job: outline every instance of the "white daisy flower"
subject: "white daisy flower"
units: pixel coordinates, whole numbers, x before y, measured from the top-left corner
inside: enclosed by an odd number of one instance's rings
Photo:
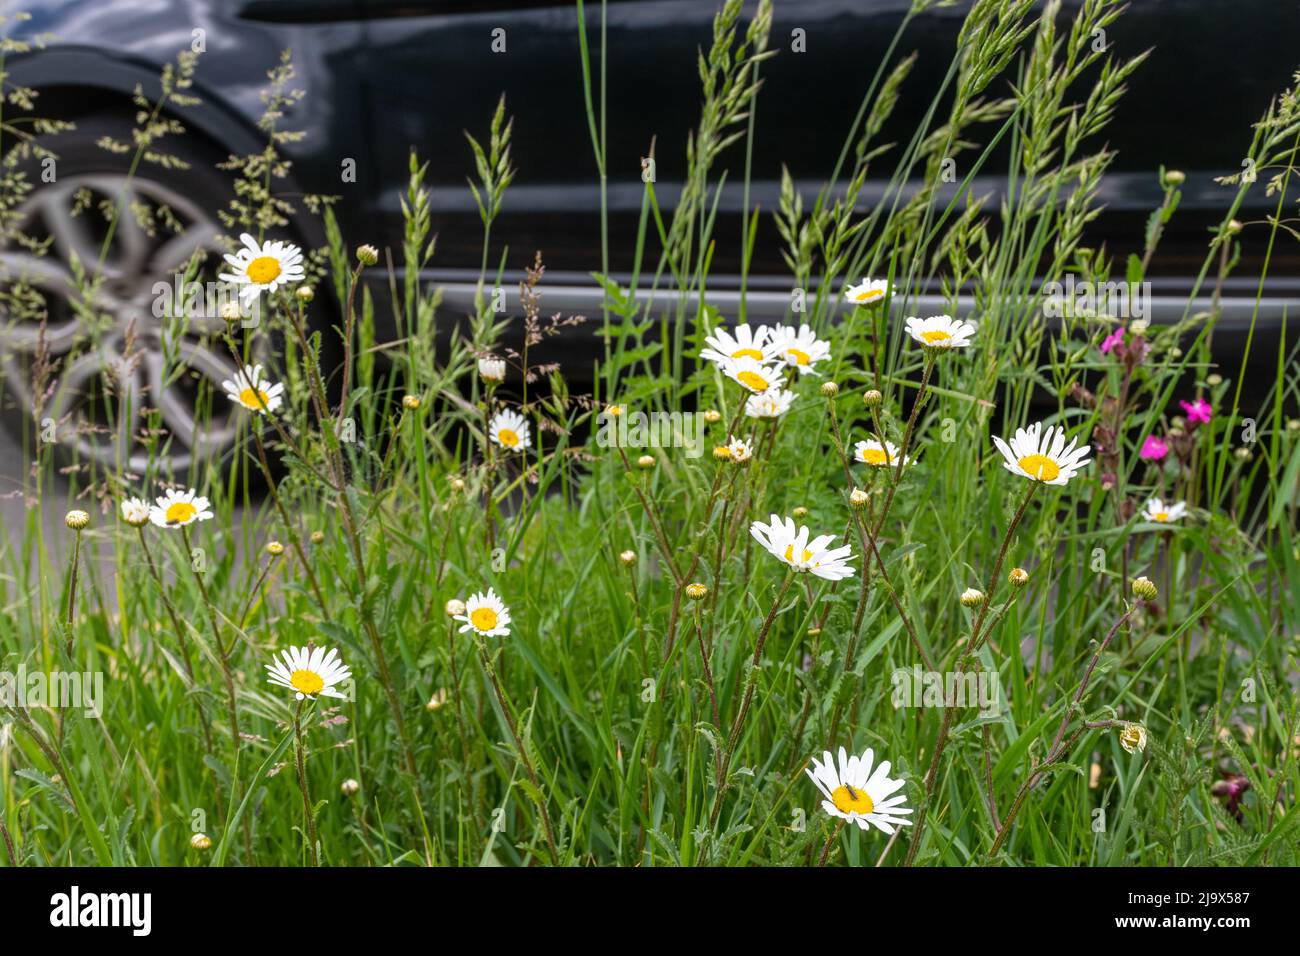
[[[882,300],[891,291],[887,280],[872,280],[864,277],[859,285],[848,287],[845,292],[845,298],[856,305],[867,305]]]
[[[771,336],[776,349],[776,357],[782,366],[795,368],[801,376],[810,373],[816,375],[814,364],[830,357],[830,342],[818,339],[813,329],[808,324],[803,324],[797,329],[791,326],[777,326]]]
[[[904,780],[888,777],[891,766],[890,761],[883,761],[873,770],[874,752],[868,747],[861,756],[850,756],[840,747],[837,768],[830,752],[825,750],[821,762],[812,757],[812,767],[804,770],[825,798],[821,806],[829,814],[854,823],[866,831],[873,826],[891,836],[897,827],[910,825],[912,821],[906,817],[914,811],[906,805],[906,794],[891,796],[904,786]]]
[[[1158,497],[1154,497],[1147,502],[1144,512],[1144,517],[1149,521],[1159,523],[1175,522],[1185,516],[1187,508],[1185,502],[1164,502]]]
[[[937,315],[926,318],[910,317],[906,318],[906,329],[910,336],[926,348],[943,349],[969,346],[971,337],[977,329],[971,322],[954,320],[950,315]]]
[[[724,373],[752,393],[761,394],[780,385],[782,378],[778,369],[764,365],[748,356],[733,360],[728,360],[719,366]]]
[[[737,439],[735,436],[731,436],[727,446],[732,462],[741,463],[748,461],[752,456],[753,451],[751,442],[748,440]]]
[[[485,381],[497,383],[504,381],[506,370],[506,364],[504,360],[489,356],[478,359],[477,364],[479,374]]]
[[[236,254],[227,254],[223,257],[232,268],[232,272],[222,273],[217,277],[222,281],[232,283],[240,287],[240,299],[247,301],[257,298],[262,291],[273,292],[282,285],[299,283],[304,279],[303,255],[299,247],[290,243],[269,240],[260,244],[248,233],[239,236],[243,246]]]
[[[531,447],[529,422],[520,414],[510,409],[502,409],[489,422],[489,433],[492,441],[502,448],[513,451],[522,451]]]
[[[705,340],[709,347],[701,350],[700,357],[722,366],[731,361],[746,358],[759,362],[765,362],[775,357],[776,351],[770,340],[771,331],[767,326],[761,325],[753,329],[745,322],[730,330],[719,325]]]
[[[133,527],[141,527],[150,520],[150,505],[141,498],[129,498],[123,500],[120,505],[120,514],[123,521]]]
[[[150,510],[150,520],[159,527],[178,527],[188,525],[197,521],[213,518],[208,498],[198,495],[193,489],[182,491],[173,489],[156,499],[156,503]]]
[[[465,614],[457,615],[452,619],[466,622],[459,630],[462,634],[471,630],[482,636],[509,636],[510,612],[491,587],[486,594],[481,592],[473,594],[465,603]]]
[[[857,441],[855,446],[854,459],[857,463],[866,464],[874,467],[891,466],[897,466],[900,458],[900,451],[897,446],[887,440],[883,443],[874,439]],[[904,459],[904,464],[909,464],[914,460],[914,456],[909,456]]]
[[[794,520],[771,514],[769,525],[756,520],[751,526],[751,534],[772,554],[798,572],[808,572],[827,580],[836,581],[853,575],[856,571],[846,563],[852,559],[851,546],[827,548],[837,537],[828,533],[811,539],[809,528],[802,526],[796,527]]]
[[[768,390],[761,394],[755,394],[748,397],[745,406],[745,415],[751,418],[775,419],[786,413],[790,408],[795,398],[793,392],[777,387]]]
[[[1018,428],[1009,444],[995,435],[993,441],[1004,458],[1004,467],[1012,473],[1053,485],[1064,485],[1080,470],[1089,463],[1090,445],[1077,446],[1078,438],[1073,439],[1066,445],[1064,429],[1056,425],[1045,428],[1040,421],[1026,428]]]
[[[335,689],[337,685],[351,677],[351,672],[338,657],[338,650],[320,647],[292,647],[280,653],[280,657],[266,667],[269,673],[268,682],[294,691],[296,699],[314,698],[318,695],[344,699],[345,694]]]
[[[283,404],[284,383],[273,383],[263,375],[263,366],[259,365],[245,366],[233,378],[223,381],[223,387],[229,399],[249,410],[265,414],[276,410]]]

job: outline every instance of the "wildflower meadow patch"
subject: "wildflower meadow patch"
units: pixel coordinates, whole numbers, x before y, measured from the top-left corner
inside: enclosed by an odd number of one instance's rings
[[[723,1],[700,47],[698,100],[685,153],[648,162],[631,212],[607,220],[586,313],[549,307],[548,249],[504,248],[493,230],[516,194],[510,102],[444,149],[463,154],[477,234],[440,234],[426,155],[410,152],[401,243],[342,233],[335,198],[281,190],[298,136],[292,49],[269,68],[258,151],[234,147],[216,170],[232,184],[220,233],[193,245],[121,342],[119,384],[89,396],[117,421],[103,458],[65,457],[73,412],[60,396],[93,344],[54,360],[45,350],[65,320],[101,329],[98,301],[117,287],[112,255],[80,263],[67,279],[71,313],[53,308],[41,239],[0,215],[6,246],[24,248],[28,273],[3,275],[7,315],[37,327],[20,494],[27,522],[9,529],[0,578],[0,864],[7,866],[302,866],[811,867],[1296,865],[1300,714],[1294,691],[1300,647],[1300,364],[1286,323],[1262,404],[1242,398],[1262,355],[1221,357],[1220,293],[1241,278],[1260,288],[1270,265],[1239,253],[1251,233],[1295,257],[1296,86],[1218,137],[1237,137],[1260,177],[1211,184],[1222,200],[1181,319],[1154,322],[1148,267],[1188,185],[1176,170],[1149,170],[1154,206],[1127,262],[1081,238],[1100,205],[1107,125],[1143,55],[1126,60],[1095,38],[1124,13],[1120,4],[976,0],[969,8],[927,127],[883,138],[913,60],[866,63],[841,129],[808,131],[844,144],[835,180],[813,186],[784,171],[775,205],[748,200],[742,236],[714,232],[722,179],[749,182],[747,157],[763,130],[764,74],[787,41],[772,30],[772,4]],[[168,161],[215,48],[171,65],[161,86],[136,92],[132,172]],[[601,96],[607,50],[580,11],[573,28],[584,84],[552,108],[586,110],[592,142],[555,143],[598,172],[628,160],[602,145],[618,104]],[[745,284],[725,301],[710,281],[713,254],[770,242],[786,263],[784,316],[759,320]],[[452,239],[483,251],[470,297],[453,307],[427,271]],[[132,238],[174,226],[129,204],[86,205],[78,215]],[[0,180],[1,212],[48,188],[15,161]],[[0,125],[8,150],[30,141],[9,115],[40,116],[41,99],[19,97]],[[1279,205],[1268,221],[1238,221],[1242,195],[1267,188]],[[194,441],[177,455],[184,408],[163,398],[174,383],[191,387]],[[996,143],[1011,157],[997,198],[979,190]],[[580,337],[601,355],[582,378],[564,348]],[[303,215],[319,230],[314,244],[291,228]],[[379,310],[392,310],[396,335],[377,333]]]

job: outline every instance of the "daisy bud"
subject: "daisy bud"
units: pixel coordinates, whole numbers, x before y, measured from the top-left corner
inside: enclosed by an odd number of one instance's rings
[[[1025,569],[1017,567],[1012,569],[1009,575],[1009,580],[1012,586],[1019,588],[1024,586],[1028,583],[1029,575]]]
[[[450,487],[455,492],[463,492],[466,486],[464,480],[459,477],[453,477],[450,481]]]
[[[967,588],[960,596],[960,603],[967,608],[977,608],[984,604],[986,598],[983,592],[974,588]]]
[[[190,840],[190,844],[193,849],[200,852],[206,851],[211,848],[212,842],[209,836],[200,832],[193,834]]]
[[[296,297],[305,303],[311,302],[314,298],[314,289],[310,286],[304,285],[298,287],[295,291]]]
[[[68,528],[79,532],[89,524],[89,517],[88,513],[82,510],[71,510],[65,516],[65,523]]]
[[[713,457],[720,461],[725,461],[729,460],[731,456],[729,447],[725,445],[720,445],[713,448]]]
[[[466,612],[466,606],[464,602],[458,599],[453,598],[448,600],[445,604],[444,609],[447,616],[452,617],[463,616]]]
[[[837,396],[839,392],[839,385],[833,381],[829,381],[821,384],[820,391],[823,396],[827,398],[833,398]]]
[[[1287,430],[1293,432],[1300,431],[1300,419],[1291,419],[1287,421],[1286,426]]]
[[[850,506],[855,509],[861,509],[865,508],[869,500],[869,494],[863,490],[855,488],[850,494],[849,499]]]
[[[277,556],[283,554],[284,550],[284,545],[280,542],[272,539],[266,546],[267,553],[273,556]]]
[[[447,697],[447,692],[446,688],[441,688],[434,693],[426,704],[426,711],[432,713],[438,710],[446,703]]]
[[[243,316],[238,302],[225,302],[220,309],[220,317],[229,324],[233,324],[242,320]]]
[[[1182,357],[1183,353],[1182,348],[1174,347],[1169,350],[1169,354],[1171,358],[1177,359]]]
[[[361,787],[357,780],[349,778],[344,780],[339,787],[344,796],[351,796],[357,793]]]
[[[310,536],[310,541],[314,544],[319,544],[323,542],[325,538],[324,532],[317,530],[319,531],[313,531]]]
[[[1149,322],[1145,320],[1133,320],[1128,326],[1128,331],[1136,336],[1144,336],[1149,328]]]
[[[358,261],[364,266],[373,266],[377,265],[379,258],[379,252],[377,248],[369,244],[364,244],[358,247],[356,254]]]
[[[1228,235],[1237,235],[1243,230],[1244,226],[1239,220],[1234,219],[1229,221],[1226,227],[1226,231]]]
[[[622,564],[627,567],[630,567],[636,564],[638,556],[634,550],[624,550],[619,555],[619,559]]]
[[[1211,387],[1216,387],[1222,384],[1223,381],[1222,376],[1216,373],[1212,373],[1206,377],[1206,384]]]
[[[1119,741],[1124,750],[1130,754],[1136,751],[1144,751],[1147,743],[1147,731],[1142,725],[1134,723],[1126,723],[1120,732]]]
[[[806,634],[810,637],[816,637],[821,635],[823,629],[814,626],[808,628]]]
[[[418,396],[408,394],[403,397],[403,406],[408,410],[418,410],[420,406],[421,402]]]
[[[687,596],[692,600],[700,600],[704,598],[708,595],[708,588],[704,584],[696,582],[688,584],[685,589]]]
[[[882,404],[883,396],[879,390],[875,389],[870,389],[864,393],[863,398],[864,405],[869,408],[878,408]]]
[[[504,380],[506,368],[504,360],[489,356],[478,360],[477,365],[480,376],[489,383],[499,383]]]
[[[795,507],[792,512],[793,517],[800,519],[806,517],[809,513],[808,509],[803,506]]]
[[[136,498],[123,500],[120,506],[120,513],[123,521],[131,527],[139,528],[148,524],[150,512],[149,505],[140,499]]]
[[[705,422],[711,424],[715,424],[721,420],[721,413],[714,409],[706,409],[703,414]]]
[[[1182,185],[1185,181],[1185,173],[1179,170],[1169,170],[1165,172],[1164,180],[1166,185],[1171,186],[1175,186]]]
[[[1131,585],[1133,594],[1140,599],[1147,601],[1154,601],[1158,594],[1158,590],[1155,584],[1144,575],[1133,580]]]
[[[1251,460],[1253,456],[1252,451],[1248,448],[1243,446],[1235,449],[1234,453],[1237,458],[1243,461],[1247,461]]]
[[[638,467],[644,470],[652,469],[656,463],[656,459],[652,456],[647,454],[639,457],[637,461]]]

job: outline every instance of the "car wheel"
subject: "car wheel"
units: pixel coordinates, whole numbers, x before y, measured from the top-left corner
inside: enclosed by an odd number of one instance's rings
[[[189,165],[177,170],[142,162],[132,175],[128,173],[131,154],[113,154],[98,144],[105,135],[130,143],[129,126],[114,117],[79,120],[77,131],[51,138],[45,145],[57,155],[54,182],[43,182],[38,168],[27,175],[34,188],[14,211],[9,237],[0,251],[0,284],[6,292],[25,287],[33,291],[35,308],[6,310],[0,321],[0,370],[16,410],[45,441],[52,436],[61,462],[90,462],[142,476],[151,465],[179,475],[197,461],[221,457],[234,446],[237,421],[221,386],[237,369],[220,336],[224,321],[216,309],[185,310],[184,320],[166,320],[169,300],[196,252],[204,258],[195,281],[215,283],[222,259],[217,240],[222,231],[216,215],[231,195],[231,185],[214,166],[215,157],[183,142],[163,147]],[[82,302],[75,277],[79,270],[102,277],[89,301]],[[146,435],[152,410],[157,410],[157,449],[152,458]],[[40,355],[58,365],[42,390]],[[9,426],[32,428],[9,414]],[[15,231],[28,241],[14,242]]]

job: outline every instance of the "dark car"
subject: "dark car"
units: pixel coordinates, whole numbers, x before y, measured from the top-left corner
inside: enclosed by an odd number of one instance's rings
[[[600,263],[600,197],[584,106],[575,5],[535,0],[30,0],[5,6],[32,12],[30,21],[6,24],[15,36],[55,35],[48,46],[8,59],[9,83],[39,89],[39,115],[75,121],[76,130],[56,137],[58,178],[31,194],[18,218],[52,243],[43,262],[14,247],[0,254],[1,279],[29,269],[48,297],[47,346],[55,355],[76,352],[51,413],[58,419],[105,376],[154,403],[171,433],[174,464],[184,465],[192,447],[218,452],[234,435],[221,427],[196,434],[193,381],[165,376],[158,323],[150,324],[151,289],[224,230],[215,213],[230,200],[229,178],[215,164],[263,148],[258,122],[267,72],[290,49],[303,97],[291,105],[283,125],[308,134],[281,147],[292,163],[283,193],[338,195],[335,211],[348,242],[399,247],[410,150],[428,162],[437,253],[427,278],[443,285],[447,310],[469,309],[481,263],[482,228],[466,178],[473,166],[463,131],[482,135],[503,92],[513,121],[513,160],[519,172],[493,231],[494,255],[506,250],[512,277],[544,252],[547,310],[598,313],[602,294],[589,275]],[[1141,246],[1145,222],[1163,194],[1155,171],[1162,165],[1186,172],[1183,201],[1152,263],[1154,321],[1178,319],[1207,246],[1208,228],[1222,217],[1226,192],[1213,178],[1239,171],[1253,122],[1289,80],[1300,26],[1300,5],[1269,0],[1135,0],[1107,38],[1122,56],[1155,50],[1134,76],[1104,139],[1118,154],[1098,197],[1106,206],[1086,237],[1122,260]],[[790,298],[772,222],[783,163],[809,195],[829,177],[851,118],[909,0],[777,0],[772,36],[776,55],[764,65],[749,201],[763,210],[748,290],[748,316],[760,322],[783,316]],[[607,5],[611,271],[628,269],[643,192],[641,159],[655,142],[658,200],[671,208],[700,97],[696,52],[708,43],[715,4],[706,0],[615,0]],[[162,67],[203,38],[194,89],[202,104],[183,111],[186,138],[168,145],[190,168],[139,167],[129,198],[168,206],[188,227],[181,237],[125,228],[106,257],[103,310],[117,323],[91,352],[81,350],[84,329],[66,302],[71,258],[96,262],[105,241],[72,207],[87,196],[114,197],[125,180],[124,158],[100,147],[102,137],[129,138],[137,85],[154,96]],[[881,139],[907,141],[952,55],[968,3],[928,11],[910,27],[899,49],[919,51],[919,65]],[[744,194],[736,176],[720,197],[715,235],[737,239],[717,244],[709,300],[727,316],[738,299]],[[1251,351],[1270,375],[1282,313],[1300,304],[1300,266],[1291,251],[1273,256]],[[1214,348],[1229,369],[1239,362],[1256,299],[1252,279],[1229,281]],[[30,323],[10,323],[0,349],[8,394],[31,422],[31,356],[38,338]],[[130,423],[115,422],[110,429],[78,434],[77,454],[122,459],[132,453]],[[180,345],[190,366],[218,387],[231,362],[198,334]],[[300,206],[280,238],[318,245],[321,226]],[[1253,189],[1238,218],[1257,221],[1272,214],[1274,200]],[[126,329],[133,323],[145,358],[127,368],[118,359]],[[1264,246],[1247,241],[1240,276],[1257,275]],[[577,355],[596,354],[589,326],[564,341]],[[587,3],[588,34],[598,36],[600,3]],[[1001,182],[991,166],[980,184],[995,193]],[[878,183],[869,182],[861,204],[879,197]],[[795,30],[804,31],[803,53],[791,48]]]

